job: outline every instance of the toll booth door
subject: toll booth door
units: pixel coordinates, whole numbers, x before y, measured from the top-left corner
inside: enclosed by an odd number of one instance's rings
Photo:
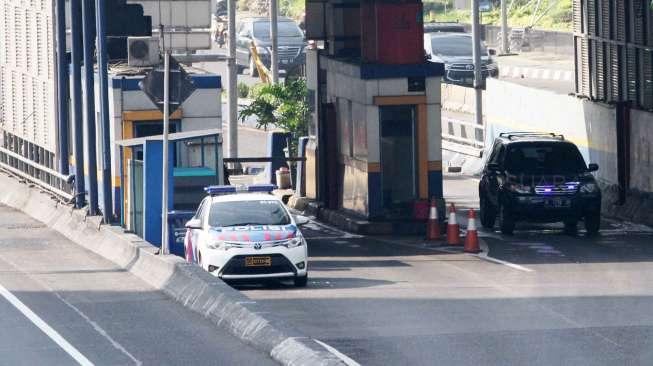
[[[143,162],[139,160],[131,159],[129,161],[130,176],[132,177],[131,181],[131,189],[130,216],[131,220],[130,227],[135,234],[142,238],[144,234],[143,229],[144,222],[143,213]]]
[[[416,107],[411,105],[402,106],[380,106],[380,137],[382,188],[384,215],[388,218],[393,219],[410,218],[412,214],[412,205],[417,198],[417,179],[416,164],[417,160],[416,141]]]

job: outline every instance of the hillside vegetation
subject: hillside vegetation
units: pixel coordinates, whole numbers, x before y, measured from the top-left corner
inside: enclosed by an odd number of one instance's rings
[[[572,24],[572,0],[509,0],[509,19],[508,23],[510,27],[517,27],[534,26],[535,28],[561,30],[570,31]],[[470,23],[470,10],[453,10],[453,0],[432,0],[424,2],[425,22],[431,22],[436,21],[440,22],[457,21],[466,23]],[[500,25],[500,0],[492,0],[493,10],[481,13],[482,24]]]

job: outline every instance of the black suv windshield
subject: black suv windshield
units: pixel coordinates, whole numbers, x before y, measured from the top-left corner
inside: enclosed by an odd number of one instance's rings
[[[473,46],[471,37],[465,35],[453,34],[452,35],[442,36],[433,36],[431,39],[432,53],[444,56],[459,57],[472,57],[472,50]],[[481,54],[483,55],[487,53],[486,48],[481,44]]]
[[[279,201],[273,200],[264,200],[260,201],[243,201],[217,202],[212,204],[209,217],[209,226],[214,227],[240,226],[251,225],[287,225],[291,223],[289,216]]]
[[[508,172],[515,173],[550,174],[573,173],[580,173],[587,169],[583,158],[576,146],[566,143],[541,143],[533,144],[528,144],[509,146],[505,161],[505,168]]]
[[[282,38],[285,37],[303,37],[301,30],[294,22],[288,21],[284,21],[282,22],[278,22],[278,36]],[[254,37],[260,39],[270,39],[270,21],[258,21],[253,24]]]

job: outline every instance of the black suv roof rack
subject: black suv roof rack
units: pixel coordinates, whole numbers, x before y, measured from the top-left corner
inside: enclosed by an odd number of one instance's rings
[[[553,138],[561,140],[564,140],[564,135],[560,134],[551,133],[537,132],[509,132],[505,133],[500,133],[499,137],[505,137],[511,140],[522,137],[542,137]]]

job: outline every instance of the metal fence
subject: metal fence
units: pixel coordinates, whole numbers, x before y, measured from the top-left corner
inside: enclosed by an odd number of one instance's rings
[[[574,44],[576,59],[576,94],[595,100],[609,102],[628,102],[634,107],[647,110],[653,110],[653,12],[646,0],[574,0],[573,7]]]
[[[74,194],[72,185],[73,181],[72,176],[64,176],[55,170],[56,162],[54,154],[37,145],[20,138],[5,131],[1,135],[2,140],[0,144],[0,169],[20,177],[34,184],[68,202],[73,200]]]

